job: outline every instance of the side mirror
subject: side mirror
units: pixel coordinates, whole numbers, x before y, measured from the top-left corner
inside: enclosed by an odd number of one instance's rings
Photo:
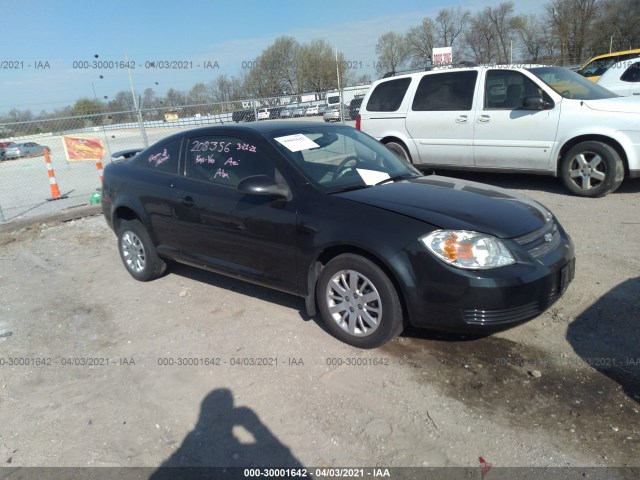
[[[553,104],[544,100],[541,96],[526,96],[523,101],[523,108],[531,110],[545,110],[553,108]]]
[[[253,195],[270,196],[287,200],[291,200],[292,196],[291,190],[285,185],[279,184],[273,179],[265,175],[254,175],[246,178],[239,182],[236,188],[241,194]]]

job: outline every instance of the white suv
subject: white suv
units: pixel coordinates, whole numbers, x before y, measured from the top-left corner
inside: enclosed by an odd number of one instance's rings
[[[560,176],[566,187],[574,194],[591,197],[603,196],[615,190],[621,183],[625,174],[631,178],[640,178],[640,97],[621,97],[565,68],[548,66],[497,66],[445,68],[387,77],[375,82],[365,97],[356,122],[356,127],[387,145],[393,151],[416,164],[423,164],[432,167],[522,172]]]

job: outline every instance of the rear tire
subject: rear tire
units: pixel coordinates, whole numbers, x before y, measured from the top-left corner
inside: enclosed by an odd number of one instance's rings
[[[166,268],[166,262],[158,256],[154,245],[147,231],[140,221],[136,220],[129,221],[121,221],[118,228],[118,248],[123,264],[132,277],[140,281],[149,281],[160,277],[164,272]]]
[[[348,344],[365,349],[379,347],[401,333],[404,325],[402,308],[395,286],[381,268],[371,261],[361,256],[353,254],[342,254],[329,261],[320,273],[316,288],[316,296],[321,314],[327,327],[335,337]]]
[[[559,166],[561,179],[566,188],[576,195],[587,197],[602,197],[616,190],[622,182],[624,175],[624,168],[621,158],[615,149],[605,143],[594,141],[586,141],[576,145],[567,152],[562,159]]]

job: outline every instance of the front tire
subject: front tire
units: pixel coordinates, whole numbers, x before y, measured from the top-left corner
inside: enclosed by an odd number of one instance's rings
[[[166,268],[166,262],[159,257],[147,231],[141,223],[135,219],[131,221],[122,221],[119,226],[118,231],[118,248],[123,264],[132,277],[140,281],[149,281],[160,277],[164,272]]]
[[[409,163],[413,163],[411,157],[405,145],[400,142],[394,141],[389,141],[385,143],[386,147],[392,152]]]
[[[323,269],[319,277],[316,288],[319,309],[326,325],[333,335],[345,343],[364,349],[379,347],[401,333],[403,326],[403,316],[401,304],[395,286],[381,268],[366,258],[353,254],[342,254],[329,261]]]
[[[577,195],[585,197],[602,197],[616,190],[622,182],[624,175],[624,168],[621,158],[615,149],[604,143],[593,141],[588,141],[577,144],[566,153],[560,163],[560,176],[563,183],[568,190]]]

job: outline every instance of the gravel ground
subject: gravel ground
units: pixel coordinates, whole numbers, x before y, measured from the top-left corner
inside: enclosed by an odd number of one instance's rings
[[[306,318],[302,299],[176,264],[163,278],[147,284],[134,281],[121,265],[114,236],[100,215],[61,223],[41,223],[0,235],[0,465],[65,467],[252,466],[470,467],[480,472],[479,457],[497,467],[640,467],[640,181],[626,181],[618,192],[597,200],[566,196],[557,179],[542,177],[483,175],[464,176],[525,192],[552,209],[576,243],[577,275],[564,296],[550,310],[522,326],[479,340],[411,330],[382,348],[365,352],[343,344],[327,334],[318,318]],[[638,478],[621,469],[617,478]]]

